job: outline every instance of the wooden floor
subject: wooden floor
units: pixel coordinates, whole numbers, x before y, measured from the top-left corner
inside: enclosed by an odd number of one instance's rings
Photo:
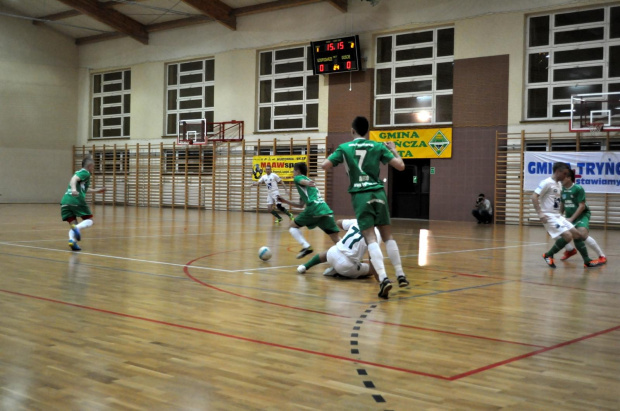
[[[375,280],[340,280],[322,276],[323,264],[302,275],[296,274],[298,245],[288,233],[288,224],[275,225],[270,214],[95,206],[95,226],[83,232],[82,253],[72,253],[66,245],[67,229],[57,205],[0,205],[0,410],[312,410],[407,410],[482,409],[549,410],[620,409],[620,231],[593,230],[592,234],[607,253],[608,266],[585,270],[578,255],[550,270],[540,256],[552,244],[542,227],[493,226],[464,223],[396,220],[394,228],[411,286],[393,290],[388,301],[379,300]],[[419,229],[430,229],[427,266],[418,266]],[[318,230],[303,231],[317,251],[329,247],[329,238]],[[269,245],[275,254],[266,264],[256,257],[261,245]]]

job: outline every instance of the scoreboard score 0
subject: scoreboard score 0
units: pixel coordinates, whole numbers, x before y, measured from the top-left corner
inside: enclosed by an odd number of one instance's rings
[[[312,53],[313,57],[313,70],[314,74],[327,74],[345,72],[357,71],[361,69],[361,60],[359,42],[359,37],[356,35],[342,38],[311,42]]]

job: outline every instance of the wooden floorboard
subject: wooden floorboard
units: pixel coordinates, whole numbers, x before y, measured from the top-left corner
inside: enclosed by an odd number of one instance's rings
[[[61,221],[58,205],[0,205],[0,409],[231,410],[314,410],[515,409],[620,410],[620,231],[592,230],[592,234],[606,252],[610,263],[600,268],[584,269],[578,254],[551,271],[540,257],[552,244],[542,226],[523,227],[454,222],[395,220],[394,231],[411,285],[405,288],[394,287],[387,301],[377,298],[378,284],[373,280],[341,280],[322,276],[324,265],[312,268],[304,275],[296,274],[298,245],[290,236],[287,223],[274,224],[271,214],[192,210],[94,206],[95,226],[83,231],[82,252],[71,252],[67,245],[68,226]],[[316,251],[329,248],[331,240],[319,230],[303,231]],[[419,230],[429,230],[428,264],[418,265]],[[265,263],[256,254],[263,244],[272,248],[273,258]],[[386,259],[388,274],[394,279],[394,272]]]

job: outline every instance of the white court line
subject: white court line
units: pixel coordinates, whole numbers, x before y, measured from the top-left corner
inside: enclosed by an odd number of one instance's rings
[[[483,251],[503,249],[523,247],[538,245],[543,245],[548,243],[534,243],[518,245],[511,246],[497,247],[484,248],[478,249],[460,250],[456,250],[440,252],[434,252],[428,254],[433,255],[448,254],[457,253],[472,252]],[[405,258],[410,257],[415,257],[419,254],[408,254],[410,255],[400,256]]]
[[[82,255],[88,255],[97,257],[139,262],[162,265],[177,267],[184,267],[188,264],[181,264],[171,263],[149,260],[135,259],[131,258],[91,253],[80,251],[79,253]],[[0,242],[0,245],[4,245],[18,247],[42,250],[59,252],[66,253],[74,253],[73,251],[65,250],[54,249],[39,247],[17,244],[8,243],[4,242]],[[236,271],[221,269],[199,266],[194,266],[190,266],[194,269],[209,270],[230,273],[236,272]]]

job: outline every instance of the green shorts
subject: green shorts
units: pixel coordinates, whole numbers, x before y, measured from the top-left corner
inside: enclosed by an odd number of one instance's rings
[[[306,227],[309,229],[313,229],[318,227],[327,234],[337,233],[340,231],[332,214],[318,216],[314,216],[307,212],[309,210],[304,210],[293,220],[298,226],[302,227]]]
[[[583,227],[589,230],[589,223],[590,217],[591,216],[583,215],[581,216],[573,222],[574,227],[579,228],[579,227]]]
[[[61,205],[61,215],[62,221],[66,221],[72,217],[76,218],[79,217],[92,216],[92,213],[90,209],[87,205]]]
[[[352,203],[357,220],[358,226],[361,231],[375,226],[386,225],[390,225],[390,218],[387,198],[384,189],[379,189],[377,190],[367,191],[352,193]]]

